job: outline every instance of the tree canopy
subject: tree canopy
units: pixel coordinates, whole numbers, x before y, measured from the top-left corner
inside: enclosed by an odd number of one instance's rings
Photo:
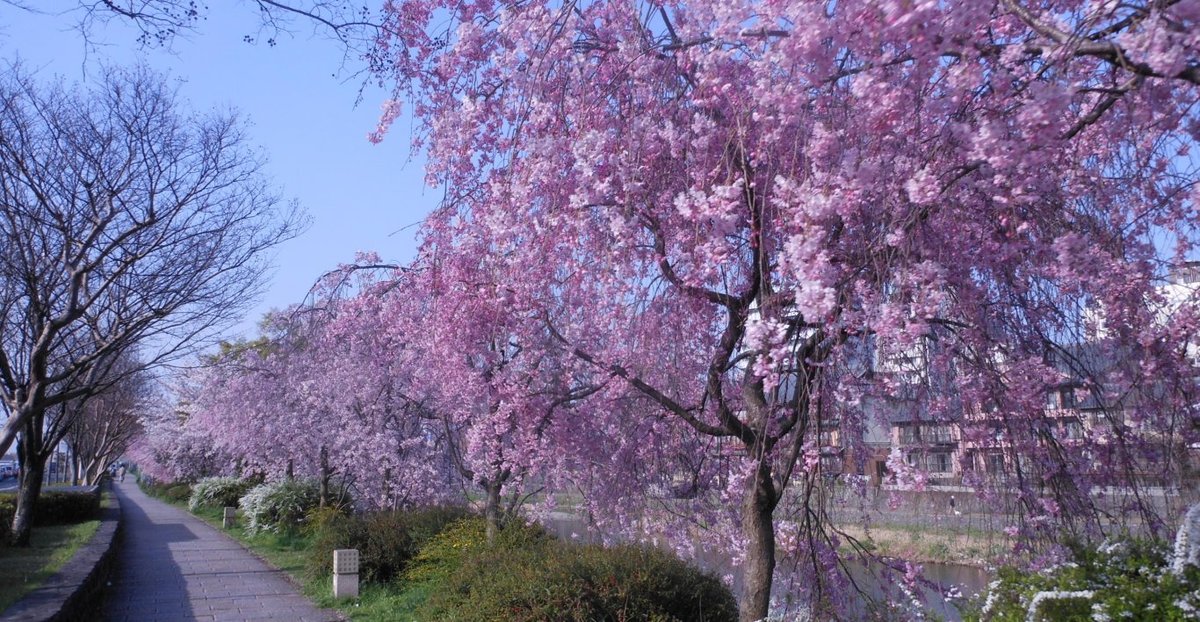
[[[424,223],[422,255],[393,286],[364,289],[358,296],[401,299],[407,308],[373,316],[398,331],[388,351],[355,364],[371,371],[421,353],[383,376],[405,385],[406,400],[392,410],[463,424],[468,451],[485,466],[530,468],[514,489],[545,487],[581,494],[590,520],[635,537],[658,537],[687,553],[700,545],[728,552],[742,569],[741,620],[764,619],[785,575],[811,613],[837,612],[852,591],[846,560],[868,555],[831,519],[830,498],[865,466],[866,434],[901,415],[918,424],[955,426],[965,446],[1001,452],[1003,477],[991,478],[972,456],[963,479],[984,495],[1012,494],[1023,541],[1032,544],[1065,530],[1084,539],[1120,529],[1123,516],[1154,531],[1163,525],[1162,510],[1137,492],[1145,486],[1185,482],[1197,439],[1195,281],[1184,278],[1196,258],[1200,169],[1191,153],[1200,137],[1200,15],[1191,1],[1153,4],[959,0],[948,2],[523,2],[402,0],[385,4],[368,61],[376,77],[395,88],[375,140],[407,105],[417,121],[415,146],[429,151],[429,180],[447,188],[447,200]],[[1046,395],[1069,394],[1095,419],[1066,438]],[[920,465],[896,463],[890,483],[909,488],[924,486]],[[851,472],[835,473],[823,451],[836,444]],[[1134,491],[1128,499],[1100,500],[1109,489]],[[343,408],[334,421],[352,421],[354,408]]]

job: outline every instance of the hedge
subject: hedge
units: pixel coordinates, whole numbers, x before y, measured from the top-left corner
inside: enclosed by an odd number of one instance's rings
[[[98,489],[91,491],[68,491],[42,490],[34,509],[32,526],[78,523],[98,518],[100,510],[100,495]],[[12,493],[0,494],[0,542],[7,541],[16,508],[16,495]]]

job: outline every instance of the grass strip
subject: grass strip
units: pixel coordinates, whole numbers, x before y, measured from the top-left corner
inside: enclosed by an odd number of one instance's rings
[[[81,547],[91,539],[99,528],[100,520],[92,520],[68,525],[37,526],[33,529],[29,548],[0,546],[0,611],[4,611],[25,595],[38,587],[49,577],[63,567]]]

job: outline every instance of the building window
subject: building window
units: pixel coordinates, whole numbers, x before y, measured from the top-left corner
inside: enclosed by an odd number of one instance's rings
[[[901,444],[918,444],[921,440],[918,425],[906,425],[899,428]]]
[[[937,443],[949,443],[953,442],[953,437],[951,427],[946,425],[939,425],[935,426],[927,426],[922,435],[928,442]]]
[[[1069,409],[1075,408],[1077,404],[1075,389],[1072,387],[1061,389],[1060,394],[1061,396],[1060,401],[1062,408]]]
[[[989,453],[984,456],[985,462],[985,469],[988,474],[993,475],[1002,475],[1005,471],[1005,462],[1003,454],[997,452],[995,453]]]
[[[828,475],[835,475],[841,473],[843,464],[842,456],[838,453],[821,455],[820,460],[820,468],[823,474]]]
[[[952,472],[951,461],[951,454],[948,452],[933,452],[927,455],[927,468],[930,473],[944,474]]]
[[[1083,438],[1083,430],[1082,423],[1077,420],[1068,420],[1063,423],[1063,438],[1068,439],[1079,439]]]
[[[1053,410],[1064,409],[1071,409],[1076,407],[1077,401],[1074,387],[1066,387],[1052,390],[1047,393],[1046,405],[1047,409]]]

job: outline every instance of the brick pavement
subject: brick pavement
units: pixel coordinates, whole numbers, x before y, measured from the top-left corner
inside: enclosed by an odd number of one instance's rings
[[[124,525],[115,571],[103,603],[102,619],[112,622],[284,620],[298,622],[329,622],[340,619],[336,613],[317,609],[278,571],[271,568],[232,539],[186,512],[147,496],[131,481],[113,485],[121,501]]]

